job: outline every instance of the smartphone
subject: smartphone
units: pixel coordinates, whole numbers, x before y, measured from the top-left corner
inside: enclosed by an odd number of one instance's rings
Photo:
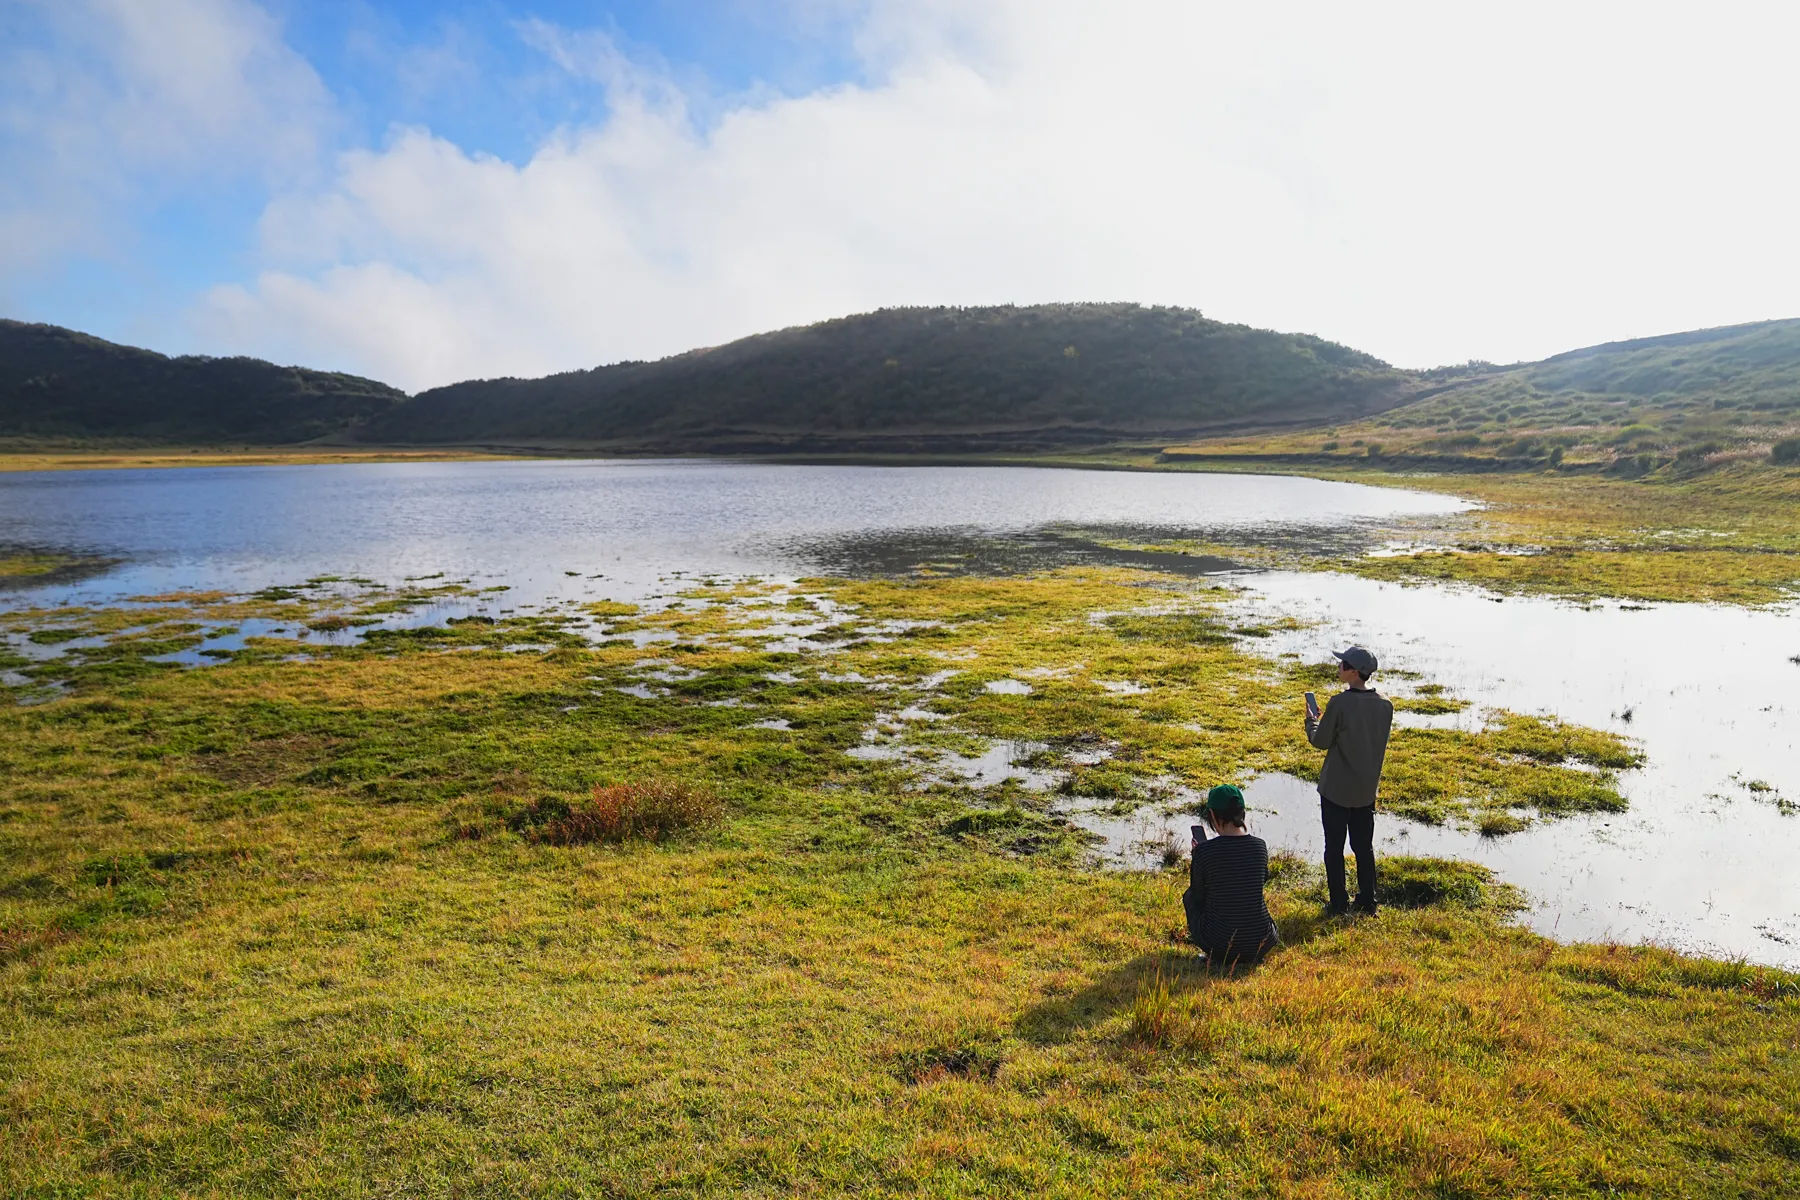
[[[1190,827],[1192,839],[1193,843],[1197,845],[1203,843],[1208,839],[1204,825],[1196,824]]]
[[[1321,711],[1316,696],[1315,692],[1307,691],[1304,696],[1306,708],[1308,715],[1315,720],[1320,717]]]

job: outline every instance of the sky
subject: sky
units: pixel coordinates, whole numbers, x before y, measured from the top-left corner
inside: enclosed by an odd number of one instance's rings
[[[1799,6],[1789,1],[1464,3],[1159,0],[540,0],[0,0],[0,312],[174,353],[242,354],[364,374],[414,390],[472,377],[529,376],[681,352],[748,334],[888,306],[1120,301],[1189,306],[1218,319],[1325,336],[1406,366],[1528,360],[1595,342],[1800,314]]]

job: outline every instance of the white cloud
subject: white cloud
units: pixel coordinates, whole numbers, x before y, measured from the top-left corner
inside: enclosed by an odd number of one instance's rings
[[[6,171],[0,186],[0,270],[40,266],[70,252],[105,253],[133,218],[177,188],[209,185],[246,176],[287,187],[317,162],[320,132],[331,120],[331,98],[310,66],[283,43],[279,26],[263,9],[245,0],[2,0],[8,36],[0,53],[0,128]]]
[[[1505,6],[995,2],[982,5],[893,1],[871,9],[858,42],[876,82],[788,98],[753,95],[698,128],[678,80],[625,56],[603,35],[527,27],[535,46],[608,90],[606,122],[562,131],[522,165],[470,154],[422,129],[397,130],[385,147],[344,155],[329,186],[284,194],[263,222],[269,268],[249,285],[216,289],[202,313],[214,335],[244,350],[350,367],[414,388],[482,374],[533,374],[678,351],[752,332],[886,305],[1126,299],[1197,306],[1218,317],[1323,334],[1407,364],[1539,356],[1595,340],[1800,312],[1800,232],[1790,215],[1800,167],[1788,149],[1800,86],[1789,60],[1800,12],[1785,4],[1509,4]]]

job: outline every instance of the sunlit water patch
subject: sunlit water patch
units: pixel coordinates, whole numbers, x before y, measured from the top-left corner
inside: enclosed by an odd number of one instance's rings
[[[1252,652],[1320,659],[1327,649],[1355,641],[1374,649],[1385,667],[1415,672],[1476,703],[1465,712],[1402,720],[1475,729],[1485,707],[1542,714],[1627,735],[1643,747],[1645,764],[1620,778],[1629,811],[1537,820],[1522,832],[1492,839],[1467,831],[1383,821],[1382,844],[1409,852],[1453,855],[1486,863],[1533,896],[1532,925],[1566,939],[1654,941],[1800,966],[1800,817],[1791,801],[1800,797],[1800,663],[1800,619],[1794,610],[1753,610],[1709,605],[1585,603],[1501,596],[1466,587],[1409,587],[1338,575],[1277,573],[1243,577],[1244,597],[1234,606],[1247,620],[1289,616],[1317,624],[1242,642]],[[1316,797],[1269,783],[1260,820],[1295,849],[1318,844]]]
[[[386,582],[447,572],[510,589],[506,607],[524,608],[600,595],[631,601],[665,591],[669,580],[842,573],[1027,569],[1073,561],[1125,562],[1179,570],[1186,555],[1120,556],[1067,530],[1115,527],[1255,542],[1279,536],[1359,538],[1366,522],[1463,512],[1468,503],[1440,495],[1288,477],[1104,472],[1041,468],[801,466],[726,461],[559,461],[363,464],[9,473],[0,477],[0,542],[51,546],[122,561],[100,577],[22,589],[34,602],[79,603],[184,589],[246,593],[319,575],[360,575]]]

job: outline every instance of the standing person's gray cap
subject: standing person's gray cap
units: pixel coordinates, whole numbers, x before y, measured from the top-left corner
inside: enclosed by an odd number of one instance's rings
[[[1374,674],[1378,667],[1377,658],[1369,651],[1359,646],[1353,646],[1342,652],[1333,651],[1333,656],[1344,665],[1356,671],[1366,679]]]

